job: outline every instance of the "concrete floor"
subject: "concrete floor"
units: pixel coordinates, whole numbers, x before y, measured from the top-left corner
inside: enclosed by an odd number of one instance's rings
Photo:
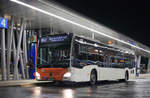
[[[58,85],[50,83],[36,83],[32,85],[28,85],[8,87],[0,87],[0,98],[150,98],[150,78],[145,78],[147,79],[135,79],[131,80],[126,83],[120,82],[110,82],[106,81],[100,82],[96,85],[95,86],[91,86],[86,83],[84,83],[73,85],[68,85],[60,84]]]

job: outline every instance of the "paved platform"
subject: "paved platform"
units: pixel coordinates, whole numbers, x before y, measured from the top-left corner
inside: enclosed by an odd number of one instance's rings
[[[43,82],[44,83],[49,81],[37,81],[33,79],[34,80],[14,80],[4,81],[0,81],[0,87],[3,86],[1,87],[6,86],[16,86],[29,85],[33,85],[37,83],[42,83]]]
[[[93,86],[91,86],[88,84],[72,85],[66,85],[62,84],[56,85],[52,83],[41,83],[33,85],[23,86],[16,86],[0,87],[0,98],[150,98],[150,78],[145,78],[147,79],[134,79],[131,81],[126,82],[122,82],[110,81],[100,82]]]
[[[29,85],[33,85],[37,83],[43,83],[41,82],[45,83],[50,81],[38,81],[34,79],[29,79],[31,80],[14,80],[4,81],[0,81],[0,87],[7,86],[22,86]],[[150,78],[150,74],[140,74],[139,77],[130,77],[130,80],[135,79],[139,79]]]
[[[139,77],[135,77],[138,78],[150,78],[150,73],[146,74],[140,74]]]
[[[141,79],[146,78],[150,78],[150,73],[146,73],[148,74],[139,74],[139,76],[134,77],[136,76],[130,76],[131,79]]]

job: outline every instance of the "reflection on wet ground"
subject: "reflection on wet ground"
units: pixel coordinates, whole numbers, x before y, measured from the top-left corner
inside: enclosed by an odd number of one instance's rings
[[[150,98],[150,79],[137,79],[139,80],[134,80],[126,82],[127,83],[121,82],[112,81],[110,82],[106,81],[100,82],[96,85],[95,86],[91,86],[87,83],[83,83],[70,85],[62,84],[62,83],[58,85],[51,83],[44,83],[31,85],[27,85],[22,87],[0,87],[0,98],[141,98],[145,97],[146,98]]]

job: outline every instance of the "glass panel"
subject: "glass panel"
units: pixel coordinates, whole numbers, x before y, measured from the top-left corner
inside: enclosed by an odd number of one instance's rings
[[[40,47],[40,51],[38,59],[39,59],[40,63],[38,63],[38,66],[41,67],[67,67],[69,66],[70,58],[70,44],[58,44],[52,45],[54,44],[49,44],[45,47]]]
[[[39,60],[37,61],[40,61],[40,64],[47,64],[47,58],[46,51],[47,53],[46,48],[41,48],[40,51],[40,56],[41,58],[38,57]]]

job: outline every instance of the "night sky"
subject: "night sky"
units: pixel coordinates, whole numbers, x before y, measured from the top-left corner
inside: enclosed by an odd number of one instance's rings
[[[59,3],[75,11],[80,13],[80,14],[88,17],[95,21],[104,25],[123,34],[128,36],[146,45],[150,46],[150,38],[149,34],[150,30],[150,14],[149,16],[150,10],[150,4],[148,1],[150,0],[113,0],[52,0]],[[145,2],[146,1],[148,2]]]

